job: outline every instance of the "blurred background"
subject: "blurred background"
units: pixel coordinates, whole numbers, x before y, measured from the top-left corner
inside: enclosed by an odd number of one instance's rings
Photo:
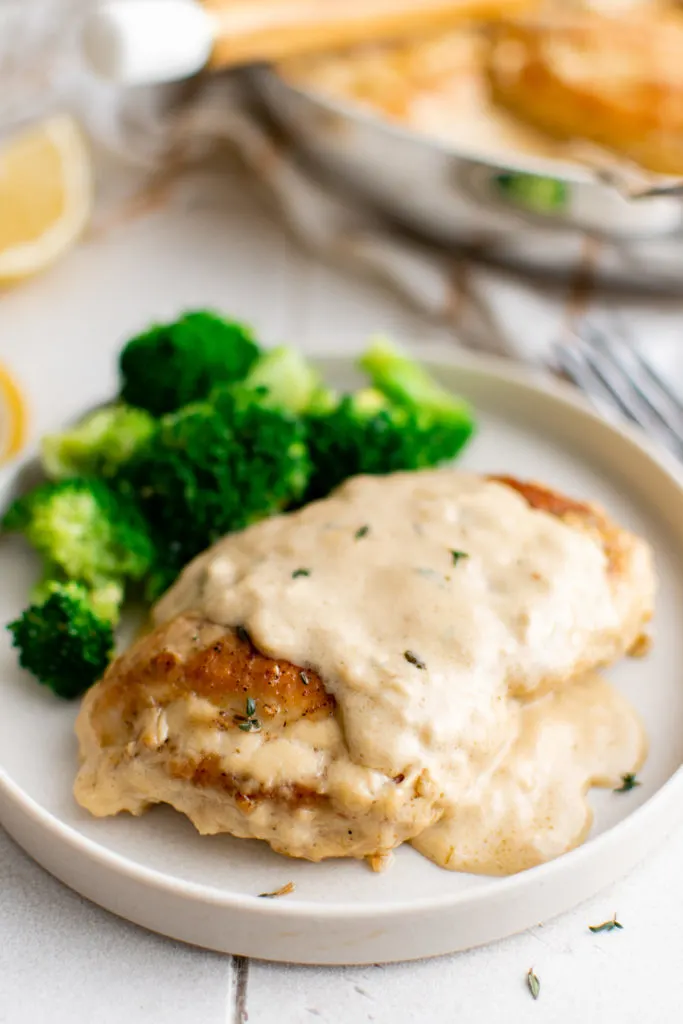
[[[245,234],[258,238],[268,220],[266,248],[285,247],[285,265],[312,258],[330,269],[330,281],[382,281],[412,318],[410,331],[421,340],[452,341],[509,355],[578,377],[574,361],[557,355],[557,341],[590,336],[636,348],[672,379],[683,297],[683,13],[674,0],[345,0],[114,0],[2,0],[0,11],[0,315],[26,302],[13,296],[31,281],[33,307],[47,301],[55,269],[134,221],[182,206],[189,245],[193,210],[220,204],[226,233],[238,211],[241,252]],[[239,268],[249,279],[263,271],[261,255]],[[9,358],[15,342],[0,333],[0,353]],[[287,270],[278,270],[278,287],[287,292]],[[182,231],[172,244],[183,249]]]

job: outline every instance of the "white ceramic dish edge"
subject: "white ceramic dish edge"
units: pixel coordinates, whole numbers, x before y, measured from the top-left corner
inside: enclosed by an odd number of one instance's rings
[[[184,941],[224,951],[280,961],[324,964],[385,962],[435,955],[493,941],[563,912],[628,871],[652,849],[683,816],[683,770],[679,769],[650,799],[619,824],[568,855],[527,873],[496,881],[495,889],[461,893],[444,898],[359,908],[352,905],[260,900],[173,878],[130,861],[88,839],[37,804],[0,769],[0,819],[12,836],[44,867],[86,897],[140,925]],[[565,385],[545,382],[542,389],[525,373],[498,359],[446,358],[439,352],[440,361],[461,367],[465,371],[511,382],[531,400],[549,400],[584,420],[585,427],[597,433],[612,432],[682,491],[683,473],[673,460],[652,451],[633,431],[607,426]],[[12,466],[0,476],[0,486],[10,480]]]

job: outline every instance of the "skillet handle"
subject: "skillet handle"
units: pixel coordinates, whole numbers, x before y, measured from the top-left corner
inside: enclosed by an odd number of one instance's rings
[[[265,61],[277,61],[291,56],[380,40],[413,37],[416,33],[443,30],[470,19],[489,20],[512,16],[537,5],[538,0],[202,0],[136,0],[110,0],[86,18],[83,36],[85,57],[97,73],[126,85],[182,79],[201,70],[207,63],[214,69]]]

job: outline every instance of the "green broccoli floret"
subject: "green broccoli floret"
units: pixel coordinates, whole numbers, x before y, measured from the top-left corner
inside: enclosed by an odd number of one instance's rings
[[[324,390],[320,375],[300,352],[289,347],[281,346],[263,353],[252,368],[241,385],[246,389],[257,390],[264,389],[267,393],[267,404],[294,413],[300,413],[308,409],[312,401]]]
[[[87,589],[75,583],[56,584],[43,604],[35,604],[26,609],[18,619],[7,626],[13,637],[13,644],[19,651],[19,663],[57,695],[66,698],[75,698],[89,688],[105,672],[114,648],[114,638],[111,623],[97,615],[91,607]]]
[[[393,403],[379,391],[370,388],[342,397],[330,412],[315,413],[309,417],[309,446],[314,468],[306,495],[306,501],[323,497],[349,477],[361,474],[383,474],[396,471],[424,468],[435,464],[447,439],[442,438],[438,427],[414,410]]]
[[[360,360],[361,367],[369,372],[375,386],[360,391],[333,402],[328,392],[312,402],[309,417],[309,444],[314,468],[306,498],[310,500],[323,497],[346,478],[362,473],[377,474],[431,467],[455,457],[472,433],[473,419],[465,403],[437,385],[425,370],[386,342],[376,341]]]
[[[359,360],[359,366],[370,376],[373,386],[394,402],[419,413],[442,429],[446,443],[442,459],[453,458],[475,430],[472,411],[466,402],[440,386],[424,367],[400,351],[384,338],[377,338]]]
[[[118,581],[103,582],[94,588],[87,588],[82,584],[74,583],[65,577],[56,566],[49,565],[45,570],[43,576],[31,591],[30,598],[33,605],[43,605],[53,593],[62,591],[64,587],[73,586],[77,587],[87,595],[89,606],[96,615],[116,626],[119,620],[124,598],[124,587],[122,582]]]
[[[163,554],[163,564],[155,567],[147,589],[152,598],[170,583],[186,562],[227,532],[239,529],[282,510],[303,496],[311,470],[304,424],[299,417],[286,409],[269,391],[244,385],[215,389],[209,401],[191,405],[177,413],[163,418],[156,433],[122,470],[118,482],[138,497],[159,549]]]
[[[175,411],[192,402],[205,399],[215,385],[242,380],[258,358],[260,350],[249,328],[239,323],[227,321],[210,311],[188,312],[172,323],[156,326],[128,342],[120,355],[121,396],[124,401],[159,416]]]
[[[156,421],[148,412],[121,403],[100,409],[87,416],[74,427],[66,431],[44,437],[42,443],[42,462],[47,475],[54,480],[75,476],[112,476],[121,464],[127,461],[155,429]]]
[[[22,532],[49,565],[56,566],[68,579],[79,581],[90,587],[97,587],[114,581],[135,580],[142,578],[153,562],[154,553],[146,523],[132,500],[116,492],[101,480],[73,478],[43,484],[19,499],[11,505],[0,525],[6,530]]]

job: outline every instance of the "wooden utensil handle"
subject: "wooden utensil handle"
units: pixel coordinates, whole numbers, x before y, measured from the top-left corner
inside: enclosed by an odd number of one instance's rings
[[[216,34],[210,64],[215,68],[258,61],[273,61],[308,52],[328,50],[361,42],[400,38],[450,27],[466,19],[490,19],[513,14],[534,5],[532,0],[202,0],[202,4],[214,21]]]

